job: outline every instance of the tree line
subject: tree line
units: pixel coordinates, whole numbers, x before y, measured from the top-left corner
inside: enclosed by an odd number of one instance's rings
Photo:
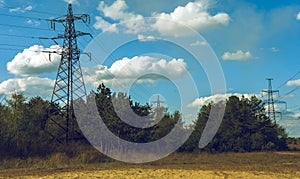
[[[209,104],[202,106],[192,127],[186,125],[183,121],[179,111],[169,114],[164,108],[160,108],[153,110],[149,104],[143,105],[137,102],[133,102],[130,97],[123,93],[114,93],[102,83],[97,89],[88,95],[86,103],[90,100],[95,100],[99,114],[102,118],[109,130],[116,135],[125,140],[138,143],[143,143],[157,140],[165,136],[177,125],[182,131],[177,135],[185,135],[189,130],[194,129],[187,141],[177,150],[180,152],[192,152],[196,151],[219,152],[246,152],[257,151],[284,150],[288,149],[286,142],[287,136],[284,129],[266,116],[263,101],[254,96],[249,99],[244,97],[240,98],[232,96],[227,99],[224,117],[220,127],[216,135],[210,143],[203,149],[198,149],[198,143],[208,119],[213,102]],[[22,94],[12,94],[10,98],[6,100],[6,105],[0,104],[0,159],[6,157],[16,157],[45,156],[57,151],[58,147],[65,144],[58,144],[53,138],[59,134],[59,126],[50,123],[50,121],[64,122],[64,113],[62,108],[58,104],[54,104],[39,97],[28,99]],[[125,112],[127,108],[121,108],[128,103],[134,113],[145,118],[149,125],[156,123],[152,127],[146,128],[140,128],[131,126],[122,121],[113,107],[114,100],[118,105],[122,114],[127,115],[132,115]],[[90,145],[86,139],[78,139],[78,145]],[[79,136],[84,136],[79,129]]]

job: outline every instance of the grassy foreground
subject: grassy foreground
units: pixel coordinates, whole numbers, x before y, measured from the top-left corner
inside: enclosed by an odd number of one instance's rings
[[[98,162],[88,163],[79,158],[75,159],[70,159],[62,154],[57,154],[45,159],[28,159],[25,161],[14,159],[2,161],[0,165],[0,178],[88,178],[300,178],[300,152],[257,152],[253,153],[233,153],[211,154],[204,153],[190,154],[183,154],[175,153],[161,160],[145,164],[130,164],[114,161]]]

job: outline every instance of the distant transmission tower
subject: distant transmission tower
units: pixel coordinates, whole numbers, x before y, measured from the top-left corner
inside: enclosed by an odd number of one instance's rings
[[[85,53],[81,53],[77,45],[77,37],[85,35],[92,35],[88,33],[80,32],[75,30],[75,20],[81,20],[85,23],[89,23],[91,17],[87,14],[73,15],[72,4],[68,4],[68,11],[67,15],[54,19],[49,20],[51,23],[51,28],[55,30],[56,23],[61,23],[65,29],[64,34],[60,34],[56,37],[50,39],[54,40],[59,39],[63,39],[63,47],[61,52],[56,51],[47,52],[50,53],[57,53],[61,55],[61,59],[57,74],[54,88],[51,101],[52,102],[61,106],[64,121],[59,121],[56,119],[51,119],[52,123],[62,129],[62,133],[58,134],[57,133],[52,135],[56,140],[62,143],[64,139],[65,143],[67,143],[76,139],[75,136],[77,123],[75,117],[73,109],[73,100],[80,99],[86,100],[86,91],[83,77],[79,59],[81,54],[87,54]]]
[[[265,101],[267,105],[267,111],[268,117],[276,123],[276,114],[280,114],[281,116],[281,112],[275,110],[274,104],[277,103],[281,103],[285,104],[285,108],[287,108],[287,103],[285,101],[275,100],[274,97],[274,93],[278,93],[278,97],[279,95],[279,90],[273,90],[272,87],[272,78],[268,78],[266,79],[268,82],[268,90],[262,90],[263,95],[265,92],[267,95],[267,100],[265,100]]]
[[[151,103],[156,104],[156,106],[154,110],[155,113],[154,116],[155,121],[157,121],[161,120],[164,115],[164,113],[166,110],[166,108],[160,105],[165,102],[161,100],[160,99],[160,94],[159,96],[158,94],[157,99],[156,101],[151,101]]]
[[[162,103],[163,103],[165,102],[160,100],[160,96],[159,94],[156,101],[152,101],[152,103],[156,104],[156,107],[157,109],[160,108]]]

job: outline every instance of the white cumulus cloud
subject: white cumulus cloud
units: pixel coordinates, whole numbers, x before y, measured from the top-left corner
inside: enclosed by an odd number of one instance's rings
[[[286,85],[289,86],[300,86],[300,79],[296,79],[298,80],[292,80],[288,81]]]
[[[121,85],[130,83],[133,80],[142,83],[152,83],[160,79],[165,78],[161,75],[171,78],[173,78],[169,80],[174,80],[179,79],[185,75],[187,71],[187,65],[183,59],[173,59],[169,61],[148,56],[136,56],[132,58],[126,57],[113,63],[111,67],[109,68],[105,66],[99,65],[92,68],[88,68],[84,69],[85,76],[85,80],[89,83],[91,83],[95,86],[102,82],[110,86],[113,82]]]
[[[286,107],[284,105],[276,104],[273,105],[274,106],[274,110],[275,112],[279,112],[283,110],[283,107]],[[273,108],[272,105],[269,105],[267,104],[263,107],[265,107],[265,111],[267,112],[271,111],[271,113]]]
[[[174,9],[171,13],[160,13],[156,12],[152,13],[153,19],[148,19],[139,14],[133,12],[129,12],[128,7],[125,0],[115,0],[111,5],[107,5],[103,0],[99,4],[98,9],[102,16],[96,16],[96,23],[94,24],[94,28],[103,30],[107,27],[113,26],[120,23],[120,27],[125,27],[125,32],[137,34],[141,32],[148,31],[157,31],[161,34],[166,35],[178,36],[189,35],[190,30],[187,30],[186,26],[190,27],[197,31],[201,31],[213,28],[220,25],[227,25],[230,20],[229,14],[221,12],[213,14],[208,13],[209,3],[202,1],[190,2],[183,6],[179,6]]]
[[[101,17],[99,16],[94,17],[96,18],[96,23],[92,26],[96,29],[100,29],[104,32],[108,31],[109,32],[118,32],[118,30],[116,26],[116,24],[112,24],[106,21]]]
[[[0,83],[0,94],[3,95],[10,95],[10,94],[15,92],[22,93],[26,96],[28,97],[39,96],[46,98],[50,98],[52,93],[54,82],[55,81],[47,78],[32,77],[28,77],[26,78],[21,78],[9,79]]]
[[[252,57],[252,55],[250,51],[244,52],[242,50],[238,50],[238,51],[232,53],[230,52],[225,52],[222,57],[223,60],[244,60],[251,59]]]
[[[104,1],[101,1],[99,4],[98,9],[105,17],[109,18],[113,21],[116,21],[116,23],[120,23],[126,27],[128,33],[137,33],[141,31],[143,31],[145,24],[144,18],[142,15],[133,13],[127,11],[128,7],[125,1],[126,0],[117,0],[112,4],[109,6],[110,5],[106,5]],[[96,22],[94,26],[97,29],[106,30],[108,29],[103,29],[103,28],[116,26],[114,25],[116,24],[103,20],[103,18],[99,16],[96,16]]]
[[[187,105],[187,107],[192,108],[198,108],[204,105],[206,105],[210,103],[210,102],[214,102],[216,103],[221,101],[225,101],[227,99],[231,96],[236,96],[240,98],[243,96],[246,98],[251,98],[253,96],[258,96],[254,94],[245,94],[235,93],[233,94],[218,94],[206,97],[203,97],[195,99],[192,103]]]
[[[78,1],[79,0],[63,0],[66,2],[70,4],[79,5],[80,5]]]
[[[28,6],[24,8],[19,7],[15,8],[11,8],[10,7],[9,12],[19,12],[23,13],[27,11],[31,11],[33,8],[32,6]]]
[[[157,40],[154,36],[150,36],[138,35],[138,40],[143,42],[146,41],[156,41]]]
[[[299,11],[296,18],[298,19],[296,20],[300,20],[300,12]]]
[[[220,25],[226,25],[229,23],[230,19],[229,15],[225,13],[218,13],[211,15],[208,11],[209,6],[208,3],[201,1],[195,2],[190,2],[183,6],[179,6],[175,8],[173,12],[169,13],[153,13],[153,16],[157,18],[156,22],[152,27],[157,30],[162,34],[179,36],[182,35],[187,35],[185,28],[179,24],[183,24],[198,31],[200,31]]]
[[[40,26],[41,22],[33,20],[27,20],[26,23],[30,25],[36,26]]]
[[[34,45],[20,53],[19,53],[15,56],[13,60],[7,63],[7,70],[11,73],[17,75],[27,76],[32,75],[36,75],[46,73],[50,73],[56,71],[58,67],[61,57],[60,55],[54,53],[49,56],[49,54],[41,52],[44,51],[59,51],[60,47],[56,45],[49,47],[51,48],[46,48],[42,46],[36,45]]]

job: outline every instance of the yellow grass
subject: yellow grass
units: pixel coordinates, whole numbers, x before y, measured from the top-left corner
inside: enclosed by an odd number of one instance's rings
[[[268,179],[281,178],[279,179],[288,178],[296,178],[296,174],[300,178],[300,174],[299,172],[292,174],[287,174],[259,172],[247,172],[241,171],[243,172],[225,171],[212,171],[194,170],[172,169],[150,169],[136,168],[134,169],[117,169],[109,170],[87,171],[81,171],[69,172],[57,173],[43,176],[39,176],[39,178],[51,179],[52,178],[97,178],[122,178],[126,179],[137,178],[143,179],[146,178],[171,179],[169,178],[176,179],[185,178],[196,179],[207,178],[216,179],[230,178],[253,179]],[[27,178],[37,178],[37,176],[27,176]]]
[[[17,161],[4,161],[7,163],[0,165],[0,177],[9,178],[190,178],[192,179],[205,178],[264,178],[268,179],[283,178],[300,178],[300,152],[258,152],[256,153],[233,153],[211,154],[204,153],[192,154],[174,154],[164,159],[155,162],[144,164],[129,164],[120,162],[88,163],[84,164],[73,159],[69,159],[65,156],[61,154],[57,154],[50,158],[44,160],[32,159],[26,161],[30,166],[25,167],[21,163],[25,161],[19,161],[19,167],[8,167],[9,163]],[[87,161],[81,159],[79,161]]]

